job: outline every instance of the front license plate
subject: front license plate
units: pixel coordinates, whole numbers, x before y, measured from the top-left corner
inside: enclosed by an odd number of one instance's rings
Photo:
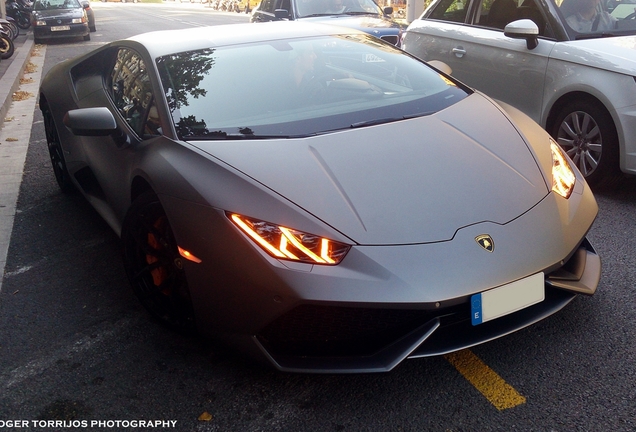
[[[483,323],[517,311],[545,300],[544,273],[539,273],[520,280],[471,296],[471,317],[472,325],[478,325]]]
[[[51,27],[51,31],[65,31],[70,30],[70,26],[66,25],[62,26],[53,26]]]

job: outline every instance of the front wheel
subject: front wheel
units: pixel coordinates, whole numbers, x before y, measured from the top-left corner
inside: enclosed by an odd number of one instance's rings
[[[19,28],[25,30],[30,28],[30,17],[28,16],[19,16],[17,20],[17,24]]]
[[[191,333],[195,328],[193,311],[188,286],[181,256],[168,219],[157,196],[150,191],[140,195],[133,203],[124,220],[121,234],[123,259],[127,275],[134,292],[151,315],[167,326],[182,332]]]
[[[2,59],[7,59],[11,57],[14,53],[15,48],[13,42],[10,37],[9,37],[2,35],[0,38],[0,55]]]
[[[618,174],[619,160],[619,152],[617,132],[612,119],[608,112],[593,101],[583,99],[573,101],[562,107],[551,130],[551,134],[572,160],[589,184],[596,184],[614,177]]]
[[[75,191],[75,188],[71,181],[70,175],[67,168],[61,144],[52,114],[48,106],[43,105],[43,117],[46,137],[49,154],[55,177],[59,187],[63,193],[70,193]]]

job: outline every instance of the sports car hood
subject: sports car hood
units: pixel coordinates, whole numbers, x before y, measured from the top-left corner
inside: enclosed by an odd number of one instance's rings
[[[376,245],[414,244],[450,240],[459,228],[485,221],[505,224],[528,210],[545,197],[548,191],[544,178],[528,147],[516,129],[494,104],[479,94],[473,94],[460,102],[434,115],[307,138],[282,140],[191,142],[196,146],[231,165],[314,215],[359,244]]]
[[[588,39],[557,43],[549,57],[569,62],[572,62],[624,74],[632,75],[636,75],[636,36],[622,36],[618,37],[613,37]]]

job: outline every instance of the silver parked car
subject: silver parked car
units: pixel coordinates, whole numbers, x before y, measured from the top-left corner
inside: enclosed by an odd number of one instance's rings
[[[41,83],[40,103],[53,170],[62,191],[79,190],[122,239],[123,261],[134,291],[154,317],[171,326],[225,339],[287,371],[354,372],[388,371],[405,359],[442,354],[479,344],[524,328],[560,310],[579,294],[593,295],[600,279],[600,259],[585,237],[597,214],[597,203],[581,174],[542,128],[511,105],[499,105],[383,40],[353,29],[302,22],[273,22],[148,33],[105,45],[92,52],[54,66]]]
[[[621,172],[636,174],[636,26],[636,4],[618,1],[579,0],[450,0],[435,0],[425,11],[419,19],[411,23],[403,39],[405,50],[423,59],[443,61],[453,69],[453,76],[488,95],[517,107],[543,126],[567,152],[590,183],[614,177]]]

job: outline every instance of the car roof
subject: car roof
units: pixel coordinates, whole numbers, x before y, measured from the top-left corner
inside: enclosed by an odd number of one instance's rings
[[[257,23],[233,24],[205,27],[200,27],[178,30],[168,30],[145,33],[134,36],[128,39],[140,43],[145,46],[151,56],[155,58],[174,53],[192,50],[272,40],[321,36],[335,34],[364,34],[363,32],[353,29],[317,23],[286,21],[273,21],[275,22]]]

